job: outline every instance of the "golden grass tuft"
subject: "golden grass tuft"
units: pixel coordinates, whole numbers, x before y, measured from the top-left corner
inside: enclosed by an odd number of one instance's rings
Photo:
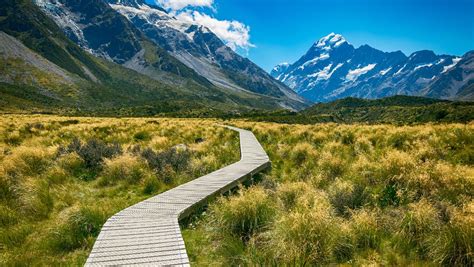
[[[248,239],[252,235],[268,226],[274,216],[275,212],[274,203],[272,199],[264,189],[260,187],[255,187],[248,190],[244,190],[240,191],[239,195],[228,199],[223,198],[213,206],[211,210],[218,225],[227,231],[243,239]]]
[[[274,226],[268,233],[268,248],[279,262],[284,264],[309,265],[326,263],[332,258],[332,250],[335,245],[335,235],[337,232],[337,224],[330,204],[327,198],[323,196],[312,196],[306,195],[298,201],[298,208],[284,214],[275,222]]]
[[[115,184],[121,181],[126,181],[127,183],[134,184],[138,183],[142,180],[149,175],[151,175],[151,171],[147,168],[144,162],[140,158],[127,154],[125,154],[118,157],[111,159],[106,159],[105,166],[100,179],[99,182],[102,185],[106,185]]]
[[[2,163],[5,173],[13,179],[20,178],[24,176],[29,176],[36,175],[46,170],[49,165],[53,155],[53,150],[35,147],[18,147],[13,150],[11,155],[6,156]]]

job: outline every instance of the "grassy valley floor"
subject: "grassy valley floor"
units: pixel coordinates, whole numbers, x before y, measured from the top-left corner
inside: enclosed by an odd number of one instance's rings
[[[180,119],[152,119],[76,118],[69,117],[8,115],[0,117],[0,266],[23,265],[83,265],[101,228],[109,217],[124,208],[178,185],[239,160],[239,141],[237,133],[216,125],[214,120]]]
[[[207,212],[192,222],[184,232],[187,250],[193,265],[200,266],[219,265],[223,266],[282,265],[393,265],[398,266],[415,265],[455,265],[472,266],[474,259],[474,124],[450,124],[407,126],[377,125],[343,125],[330,123],[311,125],[291,125],[271,123],[232,121],[235,126],[252,130],[262,144],[272,160],[272,170],[257,184],[241,190],[236,195],[221,198],[210,206]]]

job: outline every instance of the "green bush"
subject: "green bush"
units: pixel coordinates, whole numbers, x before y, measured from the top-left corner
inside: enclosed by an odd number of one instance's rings
[[[158,191],[161,187],[161,185],[158,179],[154,175],[150,175],[146,177],[143,182],[143,193],[149,195],[154,193]]]

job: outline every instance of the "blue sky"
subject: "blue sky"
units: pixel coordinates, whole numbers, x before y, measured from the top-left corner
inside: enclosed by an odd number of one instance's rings
[[[237,21],[245,26],[244,31],[248,29],[250,36],[248,41],[255,47],[246,46],[247,50],[238,48],[239,53],[247,57],[268,71],[276,64],[286,61],[292,63],[305,53],[316,40],[332,32],[340,33],[351,43],[356,46],[367,44],[384,51],[400,50],[407,54],[424,49],[432,50],[439,54],[448,54],[461,55],[474,48],[474,0],[311,0],[157,0],[163,3],[187,3],[191,5],[184,8],[188,13],[192,10],[205,14],[219,21]]]

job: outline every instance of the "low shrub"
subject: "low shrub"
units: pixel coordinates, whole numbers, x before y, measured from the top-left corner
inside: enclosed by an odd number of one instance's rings
[[[327,179],[331,180],[342,176],[345,170],[344,162],[341,158],[340,156],[336,155],[333,154],[328,151],[324,151],[321,155],[318,161],[318,163],[322,171]]]
[[[2,249],[6,249],[15,247],[25,243],[26,240],[33,230],[30,224],[18,224],[7,228],[0,228],[0,244],[2,245]],[[0,259],[0,263],[3,265],[2,259]],[[8,265],[10,264],[5,264]]]
[[[25,176],[32,176],[40,174],[46,170],[51,163],[52,154],[49,150],[40,148],[26,147],[18,147],[12,151],[12,154],[5,157],[3,163],[4,173],[9,176],[13,179],[16,179]]]
[[[313,161],[316,159],[316,152],[312,145],[308,143],[299,143],[293,147],[290,153],[290,159],[294,164],[295,166],[299,166],[308,160]]]
[[[18,214],[13,210],[9,207],[5,205],[1,204],[0,205],[0,227],[4,227],[16,224],[19,220]]]
[[[58,160],[58,166],[60,167],[69,174],[73,176],[78,177],[83,173],[86,166],[84,160],[75,152],[74,152],[61,156]]]
[[[96,139],[92,139],[88,140],[85,144],[82,144],[80,140],[75,137],[70,144],[66,148],[60,147],[58,151],[59,154],[72,153],[74,152],[82,158],[86,167],[92,169],[100,169],[101,165],[106,158],[109,159],[114,157],[123,153],[121,146],[117,143],[107,144],[100,140]]]
[[[350,210],[356,209],[362,207],[366,202],[368,198],[368,194],[365,189],[363,185],[359,184],[355,184],[350,181],[344,181],[340,179],[337,179],[329,186],[328,191],[329,199],[337,214],[342,215],[348,215]]]
[[[284,210],[289,211],[295,208],[300,198],[307,195],[314,194],[313,189],[308,183],[300,182],[296,182],[290,183],[280,185],[277,190],[277,196]]]
[[[405,213],[404,217],[399,228],[400,243],[402,244],[402,249],[407,243],[410,248],[414,248],[423,256],[426,252],[426,248],[428,244],[428,239],[431,234],[439,232],[441,224],[439,217],[438,212],[426,199],[422,199],[421,201],[408,205],[408,209]]]
[[[47,218],[49,214],[52,210],[54,205],[53,198],[51,194],[49,185],[47,181],[43,180],[34,180],[30,179],[30,180],[23,182],[21,186],[17,187],[17,196],[19,204],[19,209],[22,214],[29,217],[38,219],[42,219]]]
[[[67,171],[66,171],[62,168],[58,166],[55,166],[50,169],[47,172],[45,176],[47,179],[50,185],[61,184],[63,184],[69,177],[69,175]]]
[[[152,175],[150,175],[146,177],[143,182],[143,193],[149,195],[154,193],[158,191],[161,187],[161,185],[159,181],[156,176]]]
[[[150,167],[151,168],[159,173],[164,172],[167,165],[171,166],[175,172],[180,172],[185,170],[189,166],[191,157],[191,153],[187,150],[179,150],[176,148],[172,148],[162,152],[156,152],[149,147],[141,152],[141,156],[145,159]]]
[[[151,140],[151,136],[149,132],[145,131],[138,131],[140,132],[135,133],[133,137],[135,139],[133,140],[140,141],[147,141]]]

